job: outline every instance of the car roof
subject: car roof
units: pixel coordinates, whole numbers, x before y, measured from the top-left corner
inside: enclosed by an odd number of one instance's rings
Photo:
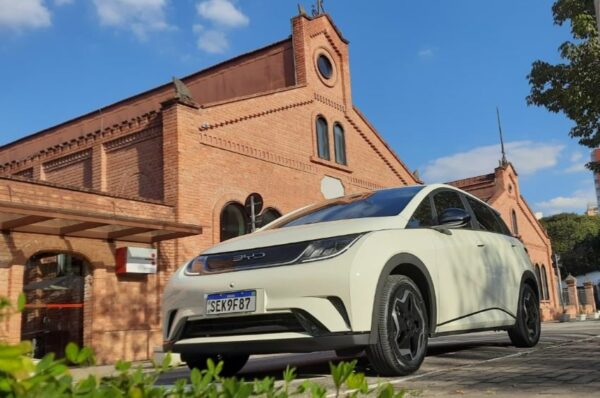
[[[500,212],[494,208],[488,203],[484,201],[470,193],[466,191],[451,185],[440,183],[434,183],[432,184],[422,184],[423,188],[416,196],[425,196],[438,189],[447,189],[459,192],[485,205],[499,215],[500,215]],[[382,190],[395,189],[399,189],[409,187],[412,185],[407,186],[395,187],[391,187],[380,189],[378,191]]]
[[[488,203],[484,201],[476,196],[466,191],[451,185],[439,183],[432,184],[424,184],[425,186],[422,192],[426,192],[427,195],[437,189],[441,188],[453,190],[461,193],[485,205],[499,215],[501,213],[493,207]]]

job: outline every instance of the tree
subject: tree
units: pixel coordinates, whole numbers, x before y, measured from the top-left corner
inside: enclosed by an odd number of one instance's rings
[[[554,65],[540,60],[534,62],[528,78],[531,88],[530,94],[527,98],[527,104],[532,105],[542,106],[555,113],[562,112],[576,123],[569,133],[572,138],[578,138],[579,143],[590,148],[600,147],[600,40],[597,27],[594,6],[594,0],[557,0],[552,7],[554,23],[560,26],[566,23],[570,24],[573,41],[568,41],[559,46],[560,57],[566,62]],[[593,170],[600,171],[600,162],[590,162],[587,166]]]
[[[563,266],[565,271],[574,275],[578,275],[593,271],[600,270],[600,217],[596,216],[579,215],[571,213],[562,213],[553,216],[547,217],[541,219],[542,224],[546,229],[551,240],[554,252],[560,256],[560,261]]]

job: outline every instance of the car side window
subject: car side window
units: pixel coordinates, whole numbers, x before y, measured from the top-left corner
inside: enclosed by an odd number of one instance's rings
[[[462,209],[466,211],[465,207],[458,193],[453,191],[445,190],[435,193],[434,198],[434,205],[435,209],[438,219],[445,209],[454,208]],[[467,228],[471,226],[468,224]]]
[[[491,232],[500,233],[504,233],[498,218],[494,212],[486,205],[472,198],[467,197],[467,201],[472,209],[475,215],[477,223],[480,229]]]
[[[415,211],[407,224],[407,228],[416,228],[429,227],[434,225],[431,203],[430,197],[428,196],[422,201]]]
[[[505,234],[503,235],[513,236],[512,232],[510,230],[506,224],[503,220],[498,214],[494,213],[494,215],[496,218],[499,224],[501,229],[501,233]]]

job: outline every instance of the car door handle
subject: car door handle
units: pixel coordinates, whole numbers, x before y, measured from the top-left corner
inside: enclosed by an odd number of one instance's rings
[[[479,248],[484,247],[485,247],[485,244],[483,243],[479,243],[478,242],[477,247],[481,247]]]

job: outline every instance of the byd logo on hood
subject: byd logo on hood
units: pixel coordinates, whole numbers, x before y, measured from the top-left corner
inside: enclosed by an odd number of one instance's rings
[[[253,260],[262,258],[266,256],[266,253],[262,252],[257,252],[253,253],[236,255],[232,259],[233,262],[237,262],[247,260]]]

